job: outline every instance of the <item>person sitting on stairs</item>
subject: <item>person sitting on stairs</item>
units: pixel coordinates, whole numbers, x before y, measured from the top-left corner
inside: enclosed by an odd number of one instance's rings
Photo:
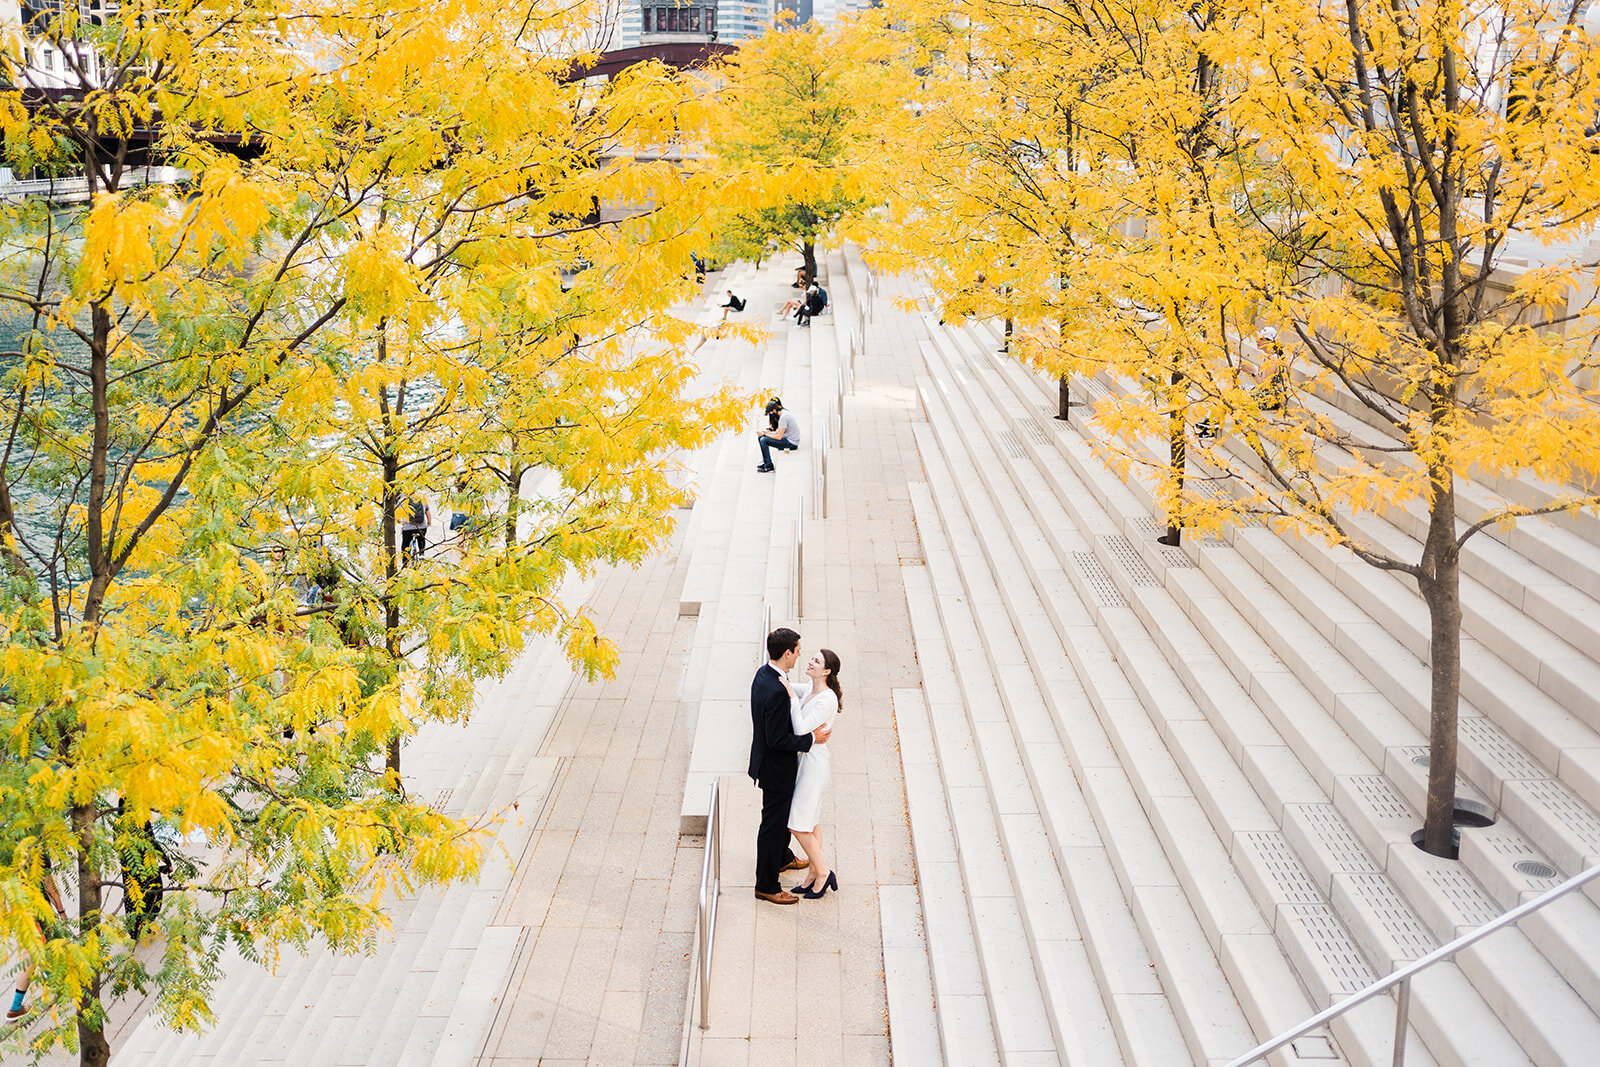
[[[800,436],[796,420],[782,408],[781,398],[773,397],[764,408],[769,422],[768,427],[758,432],[758,446],[761,452],[762,462],[756,469],[761,472],[770,472],[775,469],[771,457],[771,449],[794,450],[798,448]]]

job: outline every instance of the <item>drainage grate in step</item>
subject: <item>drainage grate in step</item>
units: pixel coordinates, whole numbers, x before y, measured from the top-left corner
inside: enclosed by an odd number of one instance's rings
[[[1429,878],[1446,899],[1453,905],[1466,925],[1482,925],[1494,919],[1499,912],[1482,888],[1471,878],[1458,869],[1429,866],[1427,873]]]
[[[1316,840],[1332,857],[1339,870],[1349,872],[1377,873],[1381,870],[1331,803],[1297,805],[1296,810]]]
[[[1049,438],[1044,428],[1039,421],[1033,418],[1018,417],[1013,420],[1016,427],[1022,435],[1037,445],[1042,446],[1049,446]]]
[[[1381,818],[1411,822],[1414,817],[1407,805],[1382,775],[1350,776],[1348,781],[1357,798],[1364,802]]]
[[[1524,781],[1518,785],[1565,824],[1566,828],[1581,839],[1590,851],[1600,851],[1600,818],[1569,789],[1564,784],[1552,779]]]
[[[1113,558],[1129,577],[1135,586],[1150,587],[1159,587],[1162,583],[1148,568],[1131,541],[1120,535],[1103,535],[1100,539]]]
[[[1010,431],[1000,431],[997,436],[1002,447],[1006,454],[1014,459],[1022,459],[1025,455],[1025,451],[1020,441],[1015,434]]]
[[[1242,834],[1244,841],[1254,849],[1262,866],[1271,878],[1284,903],[1295,904],[1319,904],[1325,902],[1323,894],[1290,849],[1283,834],[1275,831],[1254,831]]]
[[[1529,878],[1538,880],[1553,879],[1558,876],[1558,871],[1552,865],[1536,860],[1521,860],[1512,865],[1514,870]]]
[[[1501,767],[1503,779],[1542,779],[1551,777],[1530,754],[1491,720],[1483,716],[1472,716],[1459,719],[1459,733],[1483,754],[1492,758]]]
[[[1375,980],[1376,976],[1349,934],[1327,904],[1284,904],[1279,911],[1288,921],[1301,927],[1328,969],[1337,992],[1353,993]]]
[[[1430,932],[1417,918],[1386,876],[1375,874],[1351,874],[1349,883],[1355,894],[1365,902],[1394,943],[1401,959],[1415,959],[1427,954],[1437,947],[1436,941]]]
[[[1095,601],[1103,607],[1125,607],[1126,603],[1108,574],[1093,554],[1085,552],[1073,552],[1072,555],[1076,568],[1083,577]]]

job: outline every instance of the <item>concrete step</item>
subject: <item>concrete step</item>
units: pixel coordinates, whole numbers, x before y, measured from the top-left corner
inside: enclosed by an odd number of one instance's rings
[[[929,693],[930,721],[955,841],[964,898],[970,914],[997,1050],[1002,1063],[1059,1062],[1056,1055],[1065,1050],[1057,1031],[1057,1007],[1048,994],[1030,936],[1028,890],[1034,888],[1033,917],[1042,923],[1044,909],[1064,906],[1064,893],[1057,875],[1054,898],[1045,897],[1051,888],[1019,887],[1013,879],[1014,865],[1025,857],[1017,851],[1019,828],[1028,812],[1011,810],[1026,805],[1004,802],[992,794],[984,760],[1000,758],[992,745],[987,752],[968,715],[981,681],[971,671],[957,674],[958,687],[955,693]],[[951,663],[963,666],[963,635],[951,632],[952,617],[940,603],[944,594],[935,586],[931,604],[912,604],[913,629],[921,652],[926,645],[920,633],[925,626],[939,626],[952,651]],[[1060,921],[1071,922],[1057,910],[1051,940],[1066,940],[1073,932]],[[985,707],[997,707],[991,684]],[[926,550],[928,533],[922,530]]]
[[[942,1044],[945,1062],[979,1065],[1000,1063],[979,961],[971,914],[964,894],[959,856],[923,691],[895,691],[893,696],[924,929],[932,995],[938,1026],[935,1049]],[[924,567],[903,567],[902,575],[912,619],[929,620],[913,634],[927,692],[937,684],[946,694],[955,692],[954,675],[931,676],[930,670],[948,672],[949,655],[935,620],[933,596]],[[892,1050],[898,1055],[896,1000],[891,987],[890,1005]],[[912,1005],[912,1036],[921,1031],[921,1012]],[[891,963],[887,918],[885,922],[886,975]],[[909,1062],[938,1062],[938,1056]],[[914,973],[915,960],[905,965]]]
[[[1543,1033],[1546,1029],[1534,1022],[1530,1022],[1525,1019],[1523,1026],[1519,1027],[1525,1044],[1530,1043],[1537,1045],[1537,1035]],[[1125,588],[1121,591],[1132,598],[1139,599],[1158,598],[1164,595],[1159,591],[1148,591]],[[1324,723],[1318,735],[1318,740],[1325,744],[1331,739],[1330,730],[1332,735],[1338,734],[1337,727]],[[982,415],[973,420],[973,424],[986,426],[992,431],[994,426],[998,425],[994,412],[989,412],[987,419]],[[1525,969],[1522,974],[1522,979],[1535,978],[1540,972],[1540,961],[1534,961],[1527,965],[1532,968],[1531,972]],[[1413,871],[1412,880],[1425,883],[1430,877],[1436,879],[1443,872],[1428,870],[1418,877]],[[1440,937],[1454,936],[1458,928],[1447,921],[1445,930],[1440,931]],[[1181,663],[1184,658],[1177,654],[1177,650],[1169,647],[1165,653]],[[1352,754],[1350,750],[1354,748],[1347,740],[1340,738],[1345,744],[1347,761]],[[1360,923],[1360,907],[1353,908],[1356,914],[1351,916],[1352,921]],[[1480,895],[1478,902],[1478,908],[1487,908],[1487,900]],[[1463,890],[1462,886],[1452,883],[1451,888],[1459,895]],[[1345,771],[1361,771],[1362,767],[1356,766],[1346,766]],[[1434,910],[1442,914],[1448,912],[1449,908],[1440,908],[1436,906]],[[1505,950],[1512,955],[1516,955],[1516,950],[1513,945]],[[1171,579],[1175,572],[1169,568],[1167,573],[1169,580],[1168,584],[1171,584]],[[1455,915],[1455,923],[1460,924],[1463,917],[1459,913]],[[1383,950],[1381,944],[1372,947],[1382,955]],[[1352,910],[1352,902],[1347,899],[1346,911]],[[1404,859],[1410,859],[1403,853],[1396,853]],[[1461,928],[1466,928],[1475,924],[1468,922]],[[1159,560],[1153,560],[1156,566],[1160,566]],[[1546,967],[1543,973],[1550,973]],[[1483,921],[1481,915],[1477,921]],[[1369,916],[1368,926],[1371,925]],[[1301,737],[1304,742],[1304,733]],[[1538,1009],[1532,1009],[1537,1013]],[[1580,1015],[1583,1014],[1580,1008]],[[1415,850],[1405,850],[1409,852]]]
[[[1461,753],[1463,774],[1488,803],[1515,811],[1518,824],[1561,867],[1573,873],[1596,861],[1600,826],[1593,809],[1600,798],[1595,731],[1544,693],[1530,690],[1525,680],[1467,638],[1464,658]],[[1393,704],[1421,732],[1427,729],[1430,685],[1426,663],[1390,631],[1406,626],[1397,619],[1421,606],[1395,590],[1402,587],[1362,563],[1334,559],[1332,551],[1314,542],[1278,538],[1255,528],[1235,532],[1232,541],[1264,571],[1265,578],[1340,651],[1309,656],[1302,642],[1286,642],[1283,657],[1326,703],[1339,697],[1329,685],[1356,686],[1352,699],[1368,699],[1367,689]],[[1296,552],[1319,573],[1309,574],[1293,560]],[[1234,596],[1250,612],[1251,594],[1239,593]],[[1353,736],[1361,736],[1359,726],[1346,723]],[[1359,603],[1346,598],[1346,591],[1360,596]]]
[[[938,448],[928,443],[922,448],[939,517],[951,539],[948,555],[923,532],[930,568],[955,570],[982,630],[968,639],[959,664],[993,655],[991,669],[1002,695],[1004,713],[1021,746],[1035,803],[1043,813],[1076,917],[1125,1056],[1137,1063],[1225,1056],[1229,1024],[1248,1036],[1231,995],[1221,1003],[1209,999],[1228,988],[1191,912],[1170,894],[1176,883],[1147,820],[1076,680],[1067,656],[1048,627],[1025,624],[1008,616],[1005,604],[950,487],[964,476],[944,469]],[[1028,663],[1052,665],[1046,682],[1035,675]],[[1174,997],[1191,1010],[1188,1018],[1177,1018]],[[1053,641],[1053,652],[1038,647]],[[1084,792],[1070,786],[1075,777]]]
[[[1291,1025],[1315,1010],[1299,991],[1295,978],[1214,835],[1193,832],[1207,827],[1197,799],[1180,795],[1155,795],[1143,802],[1163,813],[1156,828],[1168,853],[1188,857],[1174,865],[1186,898],[1195,903],[1213,948],[1219,952],[1242,1005],[1262,1037]],[[1318,957],[1314,974],[1325,982],[1318,999],[1322,1005],[1373,977],[1370,972],[1350,973],[1342,958],[1325,960],[1329,926],[1338,928],[1323,899],[1314,910],[1307,899],[1269,891],[1265,908],[1292,944],[1298,938],[1301,958]],[[1237,773],[1231,791],[1220,803],[1230,808],[1241,829],[1227,832],[1235,852],[1251,852],[1271,824]],[[1206,723],[1169,706],[1175,720],[1163,725],[1163,731],[1181,731],[1182,746],[1199,749],[1192,758],[1210,757],[1204,762],[1213,778],[1228,766],[1228,755],[1213,738],[1210,748],[1198,744]],[[1392,1033],[1392,1010],[1374,1003],[1375,1012],[1356,1014],[1346,1041],[1386,1047]],[[1052,594],[1044,597],[1046,605],[1078,618],[1079,607],[1062,605],[1075,596],[1063,580],[1053,583],[1036,571],[1010,586],[1031,583]],[[1110,654],[1140,677],[1161,665],[1137,662],[1126,645],[1117,645]],[[953,421],[968,428],[983,424],[983,416],[966,412]],[[1281,873],[1287,850],[1280,847],[1270,858]],[[1183,701],[1182,689],[1164,688],[1169,700]],[[999,504],[982,512],[1004,517],[1009,508]],[[1256,857],[1250,861],[1258,874],[1272,865]],[[1084,607],[1084,613],[1106,614],[1106,605]],[[1211,839],[1208,856],[1195,854],[1207,837]],[[977,468],[987,474],[994,469],[980,456]],[[1164,743],[1179,751],[1179,737],[1167,736]],[[1130,694],[1119,698],[1122,706],[1135,703]],[[991,530],[984,547],[996,540],[997,530]],[[1160,748],[1164,741],[1155,738],[1145,746]],[[1232,1052],[1253,1043],[1247,1036]],[[1127,609],[1118,605],[1110,613],[1125,613]],[[1349,956],[1355,947],[1345,937]]]
[[[886,996],[888,1008],[891,1058],[902,1063],[936,1063],[942,1060],[942,1052],[928,952],[923,927],[922,911],[916,886],[881,886],[879,898]]]

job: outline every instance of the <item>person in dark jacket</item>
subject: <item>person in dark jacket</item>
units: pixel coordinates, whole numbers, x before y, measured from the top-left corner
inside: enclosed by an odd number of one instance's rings
[[[798,753],[826,741],[832,730],[824,724],[809,734],[793,734],[791,715],[792,692],[785,673],[799,660],[799,634],[791,629],[779,627],[766,637],[767,663],[758,668],[751,687],[752,740],[748,773],[762,791],[762,815],[757,838],[755,897],[777,904],[795,904],[799,898],[784,890],[779,880],[780,871],[807,867],[807,861],[794,856],[788,845],[790,834],[788,824],[798,767]]]

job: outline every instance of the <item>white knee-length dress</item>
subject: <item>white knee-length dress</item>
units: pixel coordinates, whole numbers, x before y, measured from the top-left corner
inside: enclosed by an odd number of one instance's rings
[[[788,825],[791,830],[810,832],[819,824],[823,794],[831,776],[831,766],[827,743],[814,744],[810,750],[799,754],[799,765]],[[832,690],[824,686],[820,691],[799,701],[791,701],[792,726],[795,733],[810,733],[823,724],[832,725],[839,709],[838,700]]]

